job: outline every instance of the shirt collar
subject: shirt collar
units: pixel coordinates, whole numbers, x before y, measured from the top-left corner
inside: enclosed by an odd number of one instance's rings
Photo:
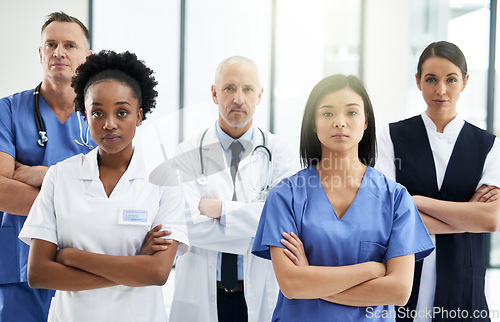
[[[453,120],[448,123],[445,127],[443,131],[443,135],[453,135],[457,133],[462,129],[464,122],[464,120],[457,114]],[[429,131],[432,131],[437,133],[437,128],[436,126],[430,117],[424,111],[421,115],[422,118],[426,129]]]
[[[98,153],[99,147],[97,147],[91,151],[87,154],[83,156],[83,160],[79,178],[86,180],[99,180],[99,172],[97,160]],[[131,160],[127,169],[123,175],[127,180],[139,179],[147,177],[145,166],[139,151],[134,148],[134,152],[132,156]]]
[[[220,126],[218,120],[216,123],[216,133],[220,143],[222,147],[225,152],[228,150],[230,145],[235,141],[240,141],[240,142],[243,146],[244,152],[247,148],[251,143],[253,139],[254,130],[254,126],[252,125],[241,137],[236,140],[231,137],[222,130]]]

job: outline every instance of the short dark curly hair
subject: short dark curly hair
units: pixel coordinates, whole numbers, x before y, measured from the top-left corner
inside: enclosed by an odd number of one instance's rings
[[[87,57],[86,62],[79,66],[76,71],[76,75],[73,77],[71,85],[74,89],[76,96],[74,101],[76,110],[85,115],[85,95],[89,87],[104,80],[112,79],[129,86],[132,90],[139,102],[139,106],[143,111],[142,119],[146,120],[146,114],[155,108],[158,94],[155,88],[157,82],[153,75],[153,71],[145,65],[143,61],[139,60],[135,54],[127,51],[122,53],[118,53],[108,50],[102,50],[98,54],[94,54]]]

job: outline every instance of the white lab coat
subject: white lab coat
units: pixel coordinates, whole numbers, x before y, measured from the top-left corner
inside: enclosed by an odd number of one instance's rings
[[[267,156],[260,147],[258,155],[252,163],[251,153],[254,147],[263,144],[262,133],[254,127],[252,146],[248,147],[240,162],[236,179],[236,189],[237,201],[231,201],[233,193],[233,184],[229,168],[217,136],[215,126],[210,126],[203,140],[203,160],[205,172],[208,176],[206,185],[199,184],[195,179],[201,174],[199,147],[202,133],[180,144],[177,150],[174,166],[185,176],[184,189],[186,201],[186,219],[188,227],[188,235],[191,247],[188,253],[178,259],[175,271],[175,288],[170,318],[172,322],[183,321],[217,321],[217,292],[216,281],[217,257],[219,252],[235,253],[243,255],[244,293],[248,311],[248,321],[270,321],[276,302],[279,289],[271,262],[257,257],[251,253],[253,240],[266,196],[252,190],[252,184],[259,178],[262,185],[266,182],[268,165]],[[297,150],[291,148],[289,144],[271,133],[265,132],[266,146],[272,154],[271,187],[275,185],[283,178],[294,174],[299,167]],[[204,197],[217,198],[225,202],[226,225],[221,225],[219,220],[209,218],[200,214],[198,210],[199,201]]]

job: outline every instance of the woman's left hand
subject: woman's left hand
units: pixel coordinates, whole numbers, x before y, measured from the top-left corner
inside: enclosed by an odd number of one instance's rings
[[[282,235],[285,239],[281,239],[281,243],[285,246],[284,252],[291,261],[297,266],[309,266],[309,265],[304,249],[303,244],[299,238],[296,234],[292,232],[289,234],[283,231]]]
[[[497,187],[495,186],[489,185],[485,185],[483,184],[475,193],[473,196],[469,201],[470,202],[486,202],[486,203],[495,201],[497,198]]]
[[[166,250],[168,246],[172,244],[172,240],[163,238],[162,237],[170,235],[173,232],[166,230],[161,230],[162,226],[163,225],[159,224],[149,231],[146,236],[143,242],[139,255],[152,255],[156,252]]]

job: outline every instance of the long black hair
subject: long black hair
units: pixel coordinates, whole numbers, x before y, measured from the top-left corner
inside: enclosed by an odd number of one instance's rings
[[[367,123],[367,127],[361,140],[358,146],[358,157],[361,162],[369,167],[375,165],[376,151],[376,139],[375,122],[373,108],[367,92],[361,81],[356,77],[352,75],[347,76],[341,74],[337,74],[325,78],[316,85],[311,92],[307,101],[303,117],[301,130],[300,149],[301,163],[305,167],[317,164],[321,159],[321,144],[315,131],[314,132],[317,106],[320,100],[328,94],[347,88],[351,89],[363,98],[364,108],[364,112]]]

